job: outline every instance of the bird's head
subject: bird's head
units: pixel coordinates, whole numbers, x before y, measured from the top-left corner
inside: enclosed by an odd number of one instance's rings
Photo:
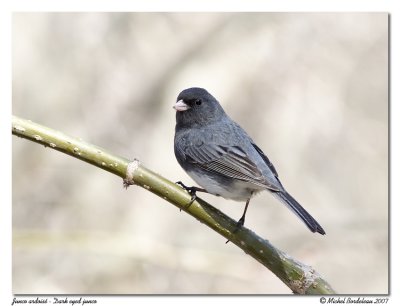
[[[203,88],[192,87],[184,90],[177,96],[177,101],[173,108],[177,111],[176,118],[177,125],[184,127],[189,127],[202,126],[221,120],[225,114],[225,113],[217,100]]]

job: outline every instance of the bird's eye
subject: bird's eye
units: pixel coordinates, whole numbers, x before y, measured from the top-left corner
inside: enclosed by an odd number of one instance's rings
[[[196,101],[195,99],[195,104],[197,105],[201,105],[202,104],[202,100],[201,99],[197,99]]]

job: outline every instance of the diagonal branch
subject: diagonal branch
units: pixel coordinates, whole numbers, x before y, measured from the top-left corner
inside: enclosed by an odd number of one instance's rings
[[[288,286],[294,293],[303,294],[335,294],[334,290],[330,286],[312,267],[303,264],[275,247],[268,241],[260,237],[250,230],[244,227],[238,230],[235,221],[198,197],[190,206],[189,204],[191,196],[184,190],[172,182],[146,168],[137,160],[131,161],[108,152],[101,148],[79,139],[68,136],[60,132],[24,119],[12,116],[12,134],[24,138],[62,152],[110,172],[123,178],[125,185],[135,184],[148,190],[183,210],[229,240],[270,270]]]

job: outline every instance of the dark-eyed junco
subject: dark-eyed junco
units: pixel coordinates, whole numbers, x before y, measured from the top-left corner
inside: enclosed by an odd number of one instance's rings
[[[251,197],[262,190],[268,190],[295,213],[307,226],[313,232],[325,234],[324,230],[319,224],[284,188],[278,178],[277,171],[264,153],[238,124],[228,117],[219,103],[212,95],[202,88],[190,88],[182,91],[178,96],[174,107],[176,111],[176,123],[174,145],[175,154],[179,163],[192,179],[203,188],[182,186],[194,196],[196,191],[202,191],[225,198],[240,201],[246,201],[244,212],[238,223],[239,227],[244,224],[246,213]]]

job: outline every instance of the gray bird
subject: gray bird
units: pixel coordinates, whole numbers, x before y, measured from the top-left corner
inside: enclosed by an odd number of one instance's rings
[[[307,226],[313,232],[317,232],[324,235],[325,231],[319,224],[284,188],[279,180],[277,171],[264,153],[238,124],[228,117],[219,103],[212,95],[202,88],[190,88],[182,91],[178,96],[174,107],[176,111],[176,122],[174,144],[175,155],[179,163],[192,179],[203,188],[189,187],[180,182],[181,186],[191,193],[193,202],[197,191],[205,192],[228,199],[247,202],[242,216],[237,223],[239,227],[244,224],[246,212],[251,198],[257,193],[264,190],[268,190],[296,214]]]

